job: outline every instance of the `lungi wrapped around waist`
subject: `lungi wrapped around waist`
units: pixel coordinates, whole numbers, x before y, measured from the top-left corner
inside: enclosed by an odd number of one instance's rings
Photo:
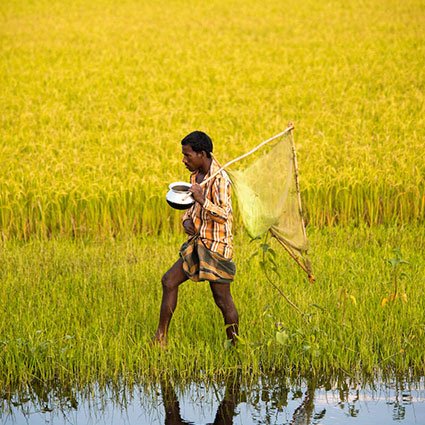
[[[233,281],[236,272],[236,268],[233,261],[225,258],[221,255],[206,248],[199,236],[196,236],[190,239],[181,246],[180,255],[183,260],[183,269],[188,278],[195,282],[204,281],[206,280],[215,283],[229,283]]]

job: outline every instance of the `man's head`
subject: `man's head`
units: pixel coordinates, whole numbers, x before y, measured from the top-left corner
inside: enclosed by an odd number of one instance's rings
[[[204,165],[206,161],[209,162],[213,149],[213,145],[210,137],[206,134],[200,131],[194,131],[188,135],[181,141],[182,147],[183,158],[183,162],[188,169],[193,172],[200,168]]]

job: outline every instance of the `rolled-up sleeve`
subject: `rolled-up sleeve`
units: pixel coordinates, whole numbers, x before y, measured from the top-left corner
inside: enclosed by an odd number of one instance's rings
[[[231,192],[231,184],[229,179],[224,178],[221,176],[217,176],[211,188],[211,197],[212,201],[207,198],[206,199],[202,207],[208,212],[211,217],[211,219],[219,223],[224,223],[228,218],[229,213],[231,212],[231,204],[230,200]]]
[[[192,219],[190,213],[190,209],[186,211],[182,217],[181,221],[182,221],[183,224],[184,222],[184,221],[188,219]]]

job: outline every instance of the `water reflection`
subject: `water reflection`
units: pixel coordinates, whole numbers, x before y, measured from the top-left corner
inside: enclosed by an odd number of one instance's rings
[[[214,422],[206,425],[233,425],[233,418],[238,415],[236,408],[239,402],[240,394],[240,377],[236,376],[227,381],[224,396],[217,410]],[[175,390],[169,382],[162,381],[161,386],[162,399],[165,412],[165,425],[191,425],[195,423],[184,420],[181,416],[179,402]],[[309,385],[303,397],[299,406],[295,409],[292,419],[289,423],[291,425],[306,425],[310,424],[310,419],[313,417],[314,407],[314,397],[315,387],[312,380]],[[272,397],[272,399],[277,401],[279,405],[287,405],[287,396],[289,392],[289,388],[285,388],[280,392],[279,397]],[[261,402],[271,402],[269,392],[266,390],[262,392]],[[314,415],[315,420],[323,418],[327,409],[323,409],[320,413]],[[261,401],[257,400],[256,402],[257,406]]]
[[[225,382],[193,383],[185,385],[164,380],[157,384],[132,386],[115,383],[101,387],[97,386],[80,388],[72,385],[62,385],[57,382],[51,382],[47,384],[35,383],[30,387],[0,391],[0,424],[7,424],[112,424],[151,424],[163,425],[198,424],[242,425],[257,424],[302,425],[325,424],[356,424],[400,422],[404,424],[421,424],[425,422],[425,381],[423,377],[412,382],[401,379],[360,383],[353,379],[305,378],[295,380],[282,377],[264,377],[255,381],[244,381],[236,374]]]
[[[226,388],[221,402],[217,410],[214,421],[214,422],[207,425],[233,425],[233,419],[236,414],[235,410],[238,403],[240,392],[240,378],[238,377],[233,377],[226,382]],[[193,424],[193,422],[185,421],[181,416],[179,402],[175,390],[169,382],[161,381],[161,390],[163,403],[165,411],[165,425],[182,425]]]
[[[291,423],[291,425],[295,425],[310,424],[310,419],[312,418],[314,410],[314,388],[308,388],[302,401],[300,405],[295,409]],[[324,408],[323,412],[316,418],[322,418],[326,411]]]

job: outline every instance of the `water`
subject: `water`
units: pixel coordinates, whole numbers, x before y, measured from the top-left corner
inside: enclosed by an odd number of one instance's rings
[[[410,382],[397,379],[361,384],[351,379],[340,379],[332,382],[324,379],[301,379],[297,381],[281,378],[268,378],[246,383],[236,376],[226,382],[203,384],[174,385],[166,381],[153,385],[126,387],[96,387],[79,389],[59,385],[37,386],[14,392],[3,392],[0,404],[0,424],[26,424],[159,424],[163,425],[198,424],[244,425],[257,424],[333,424],[337,425],[350,424],[425,424],[425,378]]]

